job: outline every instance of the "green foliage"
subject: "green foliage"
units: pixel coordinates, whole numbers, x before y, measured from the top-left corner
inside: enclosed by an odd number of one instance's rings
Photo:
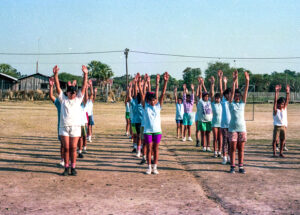
[[[118,87],[116,88],[120,87],[124,90],[126,90],[126,75],[124,75],[122,76],[113,78],[114,82],[113,82],[115,87]],[[129,77],[128,76],[129,82],[134,78],[130,75],[128,75]]]
[[[0,73],[3,73],[11,76],[17,78],[17,79],[22,77],[21,73],[19,72],[14,68],[11,65],[7,64],[0,64]]]
[[[95,78],[99,81],[98,82],[102,81],[106,81],[112,77],[114,76],[114,74],[111,69],[108,65],[103,63],[99,61],[91,61],[88,65],[87,67],[89,71],[89,78]],[[126,75],[125,78],[126,79]],[[126,82],[126,80],[124,81]]]
[[[69,73],[63,72],[61,74],[60,72],[58,76],[60,81],[62,81],[66,82],[76,80],[78,85],[81,86],[82,84],[83,78],[81,76],[77,76]]]
[[[197,85],[198,81],[198,77],[201,76],[201,72],[202,73],[200,68],[193,68],[187,67],[183,72],[183,80],[184,82],[187,86],[188,87],[192,84]]]

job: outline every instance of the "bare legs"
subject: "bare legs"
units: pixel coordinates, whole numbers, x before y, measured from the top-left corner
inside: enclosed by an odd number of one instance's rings
[[[79,138],[80,137],[73,137],[65,136],[61,136],[64,147],[64,153],[65,167],[68,168],[69,166],[69,161],[71,156],[72,169],[73,168],[75,168],[76,164],[76,160],[77,156],[76,151],[77,145]]]
[[[212,128],[213,132],[213,137],[214,151],[216,152],[218,152],[216,151],[221,152],[222,146],[222,135],[221,128],[214,127]]]
[[[176,123],[177,125],[177,137],[178,139],[183,137],[183,127],[182,123]]]

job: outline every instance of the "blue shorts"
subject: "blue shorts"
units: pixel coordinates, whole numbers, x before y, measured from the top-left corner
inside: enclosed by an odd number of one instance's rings
[[[183,125],[190,125],[191,126],[193,124],[194,120],[194,113],[192,112],[190,113],[184,113],[183,118]]]
[[[176,118],[176,123],[179,124],[183,124],[183,120],[177,120]]]
[[[89,115],[88,125],[93,125],[91,126],[95,125],[93,115],[91,115],[90,117]]]

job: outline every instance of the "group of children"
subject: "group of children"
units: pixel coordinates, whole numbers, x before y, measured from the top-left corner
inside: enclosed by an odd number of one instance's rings
[[[50,91],[49,96],[57,108],[58,122],[57,131],[58,129],[58,138],[61,143],[61,160],[60,165],[66,168],[62,174],[65,176],[70,175],[77,176],[76,165],[77,153],[79,158],[83,158],[83,153],[87,153],[87,141],[92,142],[92,126],[94,125],[93,112],[93,104],[95,100],[97,92],[97,88],[93,89],[93,85],[91,80],[88,81],[88,70],[86,66],[82,66],[82,70],[84,75],[83,83],[81,88],[77,88],[77,82],[73,80],[73,83],[69,82],[65,93],[61,90],[58,75],[59,69],[56,65],[53,69],[54,77],[49,78]],[[54,98],[53,91],[54,85],[55,85],[58,98]]]
[[[130,82],[127,90],[127,94],[125,102],[126,112],[125,119],[126,117],[126,135],[131,134],[133,145],[133,152],[136,152],[136,157],[142,157],[141,164],[147,162],[148,166],[145,174],[159,174],[157,166],[158,165],[159,147],[162,135],[160,112],[163,105],[164,98],[169,77],[168,73],[166,71],[163,76],[164,83],[160,97],[159,98],[160,75],[156,75],[156,88],[155,93],[151,91],[150,77],[146,74],[143,79],[139,73],[135,76],[134,80]]]

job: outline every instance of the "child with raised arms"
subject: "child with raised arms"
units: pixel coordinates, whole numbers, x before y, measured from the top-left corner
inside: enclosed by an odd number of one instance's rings
[[[248,72],[244,72],[246,83],[244,92],[243,96],[240,91],[237,87],[236,89],[238,77],[238,71],[233,72],[233,82],[232,93],[229,102],[229,106],[231,118],[229,125],[229,134],[231,153],[231,164],[230,173],[235,173],[235,160],[236,148],[238,149],[238,153],[239,173],[245,174],[246,172],[244,168],[244,147],[247,140],[246,121],[245,123],[244,115],[245,107],[247,99],[249,84],[250,79]]]
[[[76,165],[76,150],[78,141],[81,134],[81,105],[87,85],[87,81],[88,71],[86,66],[82,66],[82,69],[84,76],[82,89],[77,94],[75,86],[67,86],[67,95],[66,97],[60,87],[58,76],[59,69],[56,65],[53,69],[54,76],[56,88],[59,97],[58,97],[61,104],[60,121],[59,134],[61,138],[64,148],[64,153],[65,169],[63,173],[64,177],[69,174],[74,175],[78,175],[75,169]],[[71,156],[71,161],[72,165],[69,173],[69,160]]]
[[[142,103],[144,107],[145,111],[144,120],[144,133],[145,143],[147,146],[147,158],[148,168],[145,174],[151,174],[153,171],[153,174],[158,174],[157,166],[158,162],[159,150],[159,144],[161,140],[162,136],[161,123],[160,113],[162,105],[163,105],[164,97],[166,91],[167,83],[169,79],[169,76],[167,72],[165,72],[163,77],[164,81],[163,89],[160,97],[158,100],[159,86],[160,77],[161,76],[157,75],[156,80],[156,93],[151,92],[147,92],[146,95],[142,94]],[[151,160],[152,150],[154,155],[154,159],[153,170],[151,167]],[[143,92],[142,90],[139,92]]]
[[[212,118],[212,113],[211,100],[212,92],[209,93],[205,91],[203,93],[202,90],[204,83],[203,79],[198,79],[200,80],[199,85],[199,101],[197,105],[198,123],[198,128],[197,128],[201,133],[201,144],[203,147],[203,152],[207,151],[211,152],[210,145],[210,135],[212,128],[212,122],[211,124]]]
[[[186,84],[183,84],[183,98],[184,112],[183,119],[184,131],[184,135],[182,141],[186,141],[186,135],[188,132],[188,141],[192,141],[191,134],[191,127],[193,123],[194,119],[193,113],[194,97],[194,86],[192,83],[191,86],[192,94],[187,94],[187,89]]]
[[[222,110],[222,106],[220,102],[221,100],[220,93],[218,93],[214,94],[214,91],[215,79],[212,75],[211,80],[211,84],[212,108],[213,115],[212,122],[213,139],[214,147],[214,157],[221,157],[222,141],[221,122]]]
[[[183,138],[183,121],[184,109],[182,99],[180,96],[178,99],[177,91],[177,87],[175,87],[174,92],[175,101],[176,109],[176,114],[175,119],[177,127],[177,139],[182,138]]]
[[[220,94],[222,109],[221,122],[222,142],[222,147],[223,159],[222,164],[224,165],[228,163],[230,163],[230,145],[228,129],[231,118],[231,116],[229,108],[229,100],[231,96],[231,88],[227,88],[227,77],[223,77],[223,73],[222,70],[218,70],[219,82]],[[224,83],[224,89],[223,86],[223,81]],[[225,89],[224,91],[222,90]]]
[[[60,121],[60,117],[61,105],[59,99],[54,97],[53,92],[54,81],[54,77],[50,77],[52,78],[49,78],[49,96],[51,101],[53,102],[57,109],[57,117],[58,115],[57,127],[58,139],[60,142],[61,143],[60,150],[61,159],[60,164],[63,168],[64,166],[64,149],[63,144],[61,140],[61,138],[59,134]]]
[[[92,126],[96,125],[95,124],[94,121],[93,108],[93,104],[95,101],[97,93],[97,89],[96,87],[94,92],[92,80],[89,80],[88,85],[88,86],[90,89],[90,94],[86,103],[86,108],[88,115],[88,129],[87,140],[90,142],[92,142]],[[86,152],[86,150],[84,147],[84,151]]]
[[[130,128],[131,125],[130,120],[130,105],[128,95],[128,93],[126,93],[125,104],[125,111],[126,109],[125,116],[126,124],[125,131],[126,129],[125,136],[128,136],[130,132],[131,135]],[[128,89],[127,90],[128,92]]]
[[[286,98],[282,97],[278,98],[280,90],[281,90],[281,85],[276,85],[275,90],[274,104],[273,111],[274,130],[273,131],[273,143],[272,141],[273,148],[273,155],[275,158],[276,154],[276,143],[279,138],[280,140],[280,157],[285,157],[283,154],[285,143],[286,135],[286,131],[288,123],[287,118],[287,107],[289,102],[290,94],[290,87],[288,84],[286,87]]]

